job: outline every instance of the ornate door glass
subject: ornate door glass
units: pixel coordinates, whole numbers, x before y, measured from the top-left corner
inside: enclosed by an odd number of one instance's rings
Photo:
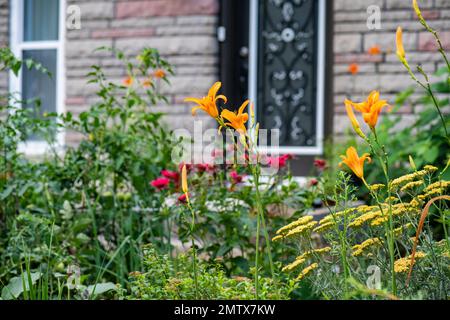
[[[318,91],[320,77],[319,63],[323,63],[320,59],[320,26],[319,21],[321,6],[324,5],[323,0],[264,0],[253,3],[253,10],[257,9],[256,36],[256,58],[257,72],[255,76],[257,116],[262,128],[269,129],[279,129],[280,139],[280,146],[289,148],[293,150],[302,150],[312,154],[321,152],[323,123],[322,115],[323,102]]]

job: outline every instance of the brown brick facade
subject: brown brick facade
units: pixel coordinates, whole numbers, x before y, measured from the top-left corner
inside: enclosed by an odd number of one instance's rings
[[[341,134],[350,124],[345,113],[343,102],[346,96],[357,100],[362,98],[372,90],[380,90],[383,98],[385,97],[393,104],[395,94],[414,84],[397,58],[395,43],[395,32],[398,25],[402,26],[405,48],[408,60],[412,66],[420,62],[426,72],[436,71],[443,63],[442,56],[437,52],[436,43],[432,35],[426,32],[418,20],[413,9],[411,0],[335,0],[334,5],[334,94],[335,111],[334,122],[335,133]],[[418,0],[424,16],[432,27],[439,31],[442,42],[446,49],[450,49],[450,0]],[[367,26],[367,9],[368,5],[378,5],[381,10],[381,30],[369,30]],[[398,111],[403,114],[403,125],[409,123],[413,118],[411,106],[406,105]],[[348,73],[348,65],[356,62],[359,66],[359,71],[357,75],[353,76]],[[367,50],[376,45],[381,49],[382,53],[378,55],[370,55]]]
[[[66,71],[66,87],[65,110],[78,114],[97,100],[94,86],[86,84],[85,74],[94,63],[104,67],[113,80],[121,81],[125,75],[124,71],[109,53],[93,53],[94,48],[108,46],[123,50],[130,56],[135,56],[142,47],[156,47],[174,66],[175,75],[171,80],[173,86],[162,86],[161,91],[169,96],[170,106],[156,106],[157,110],[167,113],[166,120],[174,128],[191,126],[192,121],[185,121],[191,107],[183,103],[183,97],[190,95],[198,96],[204,94],[212,83],[219,78],[219,48],[216,36],[218,22],[219,0],[100,0],[67,0],[67,5],[79,5],[81,9],[81,30],[66,30]],[[348,125],[342,101],[347,97],[360,99],[373,89],[381,90],[383,96],[392,101],[395,94],[412,84],[395,55],[395,29],[400,24],[404,30],[404,41],[410,63],[421,62],[426,71],[435,71],[442,61],[432,36],[424,31],[415,16],[410,0],[327,0],[328,5],[333,2],[334,21],[328,21],[334,25],[334,66],[327,76],[334,78],[334,131],[340,135]],[[450,0],[424,0],[419,2],[425,16],[433,27],[440,31],[443,44],[450,50]],[[8,45],[8,0],[0,0],[0,46]],[[367,7],[371,5],[378,5],[381,10],[381,30],[369,30],[366,24],[368,15]],[[358,63],[360,72],[354,76],[348,73],[349,63]],[[0,72],[0,91],[7,90],[7,75]],[[405,124],[411,117],[411,107],[405,106],[400,112],[404,113]],[[371,56],[367,49],[378,45],[383,53]],[[69,133],[66,142],[73,143],[79,138]],[[199,119],[207,119],[199,113]]]

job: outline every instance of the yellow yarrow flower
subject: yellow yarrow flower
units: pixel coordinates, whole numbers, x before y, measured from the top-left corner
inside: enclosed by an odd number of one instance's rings
[[[321,224],[317,227],[313,229],[313,233],[314,232],[320,233],[325,231],[328,230],[335,225],[335,222],[331,221]]]
[[[375,192],[385,187],[385,185],[383,184],[374,184],[370,186],[370,190],[374,192]]]
[[[371,238],[366,240],[360,244],[354,245],[352,248],[353,252],[352,253],[353,256],[358,256],[362,255],[367,248],[378,245],[382,244],[382,242],[380,238]]]
[[[401,258],[395,261],[394,264],[394,272],[397,273],[405,273],[409,271],[411,265],[412,257],[410,254],[408,257]],[[415,260],[418,260],[423,258],[426,257],[426,253],[418,251],[415,255]]]
[[[407,183],[418,179],[422,179],[427,173],[427,171],[423,170],[421,170],[416,172],[402,176],[391,181],[392,182],[388,186],[393,190]]]
[[[417,187],[419,187],[424,184],[424,182],[423,180],[419,180],[417,181],[413,181],[406,184],[402,187],[401,187],[400,191],[405,192],[411,189],[413,189]]]
[[[383,215],[382,214],[381,211],[377,210],[379,211],[374,211],[366,213],[358,217],[349,224],[348,227],[353,227],[353,228],[362,226],[363,224],[379,217]]]
[[[290,237],[302,235],[311,230],[318,222],[316,221],[311,221],[311,222],[305,225],[301,225],[291,230],[284,236],[285,238]]]
[[[425,165],[423,169],[429,173],[433,173],[438,170],[438,168],[434,166],[430,165]]]
[[[283,227],[276,231],[277,236],[278,235],[282,235],[285,234],[290,230],[302,225],[306,224],[313,220],[313,217],[309,215],[300,218],[293,222]]]
[[[309,274],[309,273],[318,268],[318,263],[314,263],[303,269],[299,275],[296,280],[299,281],[301,280]]]

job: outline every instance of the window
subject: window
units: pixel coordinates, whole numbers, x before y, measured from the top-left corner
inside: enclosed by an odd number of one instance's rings
[[[32,59],[40,63],[52,73],[51,78],[40,72],[23,68],[18,78],[10,76],[10,91],[20,94],[22,100],[38,98],[42,101],[39,113],[50,112],[62,113],[64,101],[64,74],[63,70],[64,50],[64,0],[16,0],[11,2],[10,37],[11,48],[15,55],[23,60]],[[43,154],[48,146],[38,136],[31,137],[26,144],[20,147],[26,154]],[[57,143],[62,146],[64,139],[64,132],[57,132]]]

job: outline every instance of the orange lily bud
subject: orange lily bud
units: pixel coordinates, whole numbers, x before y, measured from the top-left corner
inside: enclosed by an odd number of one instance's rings
[[[182,168],[182,176],[181,174],[182,180],[182,189],[183,193],[187,194],[188,192],[187,172],[187,171],[185,163]]]
[[[355,131],[358,135],[364,139],[366,139],[366,137],[364,133],[363,133],[361,129],[358,121],[353,111],[352,105],[350,100],[346,99],[345,102],[345,106],[347,114],[350,120]]]
[[[397,29],[396,34],[396,38],[397,54],[399,58],[402,62],[405,60],[405,52],[403,44],[402,33],[402,28],[399,26]]]

